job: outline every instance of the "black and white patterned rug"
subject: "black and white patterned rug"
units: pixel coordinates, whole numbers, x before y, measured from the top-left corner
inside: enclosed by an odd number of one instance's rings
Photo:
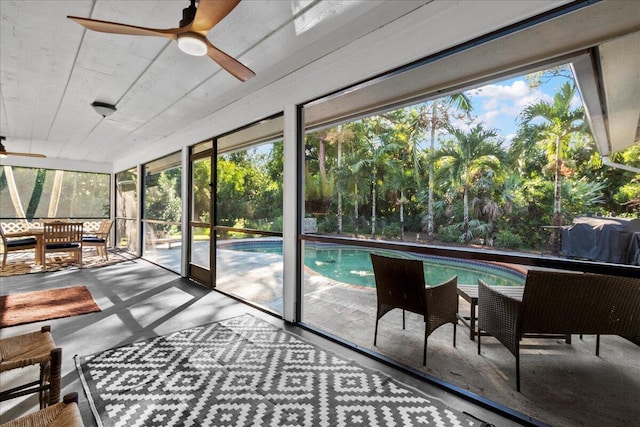
[[[363,426],[474,426],[483,424],[378,371],[368,369],[301,339],[267,322],[249,315],[244,315],[223,321],[181,331],[83,357],[76,357],[77,368],[98,425],[103,426]]]

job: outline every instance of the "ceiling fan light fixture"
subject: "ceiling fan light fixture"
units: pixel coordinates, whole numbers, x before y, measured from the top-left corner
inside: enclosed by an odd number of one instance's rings
[[[91,105],[97,113],[103,117],[106,117],[110,115],[116,111],[116,107],[113,105],[106,103],[98,101],[94,101]]]
[[[178,46],[180,50],[187,54],[194,56],[203,56],[207,54],[208,48],[203,36],[199,34],[195,33],[187,33],[178,35],[177,40]]]

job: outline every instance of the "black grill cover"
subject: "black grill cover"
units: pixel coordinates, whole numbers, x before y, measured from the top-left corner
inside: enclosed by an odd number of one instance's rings
[[[564,227],[562,233],[562,252],[564,256],[589,260],[625,264],[633,264],[637,263],[633,247],[638,237],[635,233],[640,233],[640,219],[601,217],[578,217],[573,220],[573,225]]]

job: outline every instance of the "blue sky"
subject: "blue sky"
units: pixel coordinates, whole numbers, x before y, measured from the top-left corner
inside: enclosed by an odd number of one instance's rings
[[[472,125],[482,122],[485,128],[496,128],[508,143],[514,137],[517,127],[516,121],[523,108],[530,104],[543,100],[553,103],[553,97],[556,92],[568,79],[561,77],[553,78],[536,88],[531,88],[524,76],[493,83],[474,89],[465,92],[471,100],[474,112],[477,118],[473,121]],[[578,96],[573,103],[580,105],[580,100]]]

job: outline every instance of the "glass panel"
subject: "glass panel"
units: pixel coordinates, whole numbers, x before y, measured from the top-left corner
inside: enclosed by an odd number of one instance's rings
[[[10,166],[3,166],[0,170],[0,211],[3,218],[25,218],[29,221],[37,220],[41,218],[74,218],[79,219],[106,218],[110,217],[110,176],[106,174]]]
[[[211,269],[210,260],[211,256],[210,252],[211,248],[210,241],[210,227],[192,227],[191,256],[191,263],[195,264],[206,269]]]
[[[116,235],[115,246],[119,248],[123,248],[133,253],[138,253],[139,246],[138,233],[138,205],[139,203],[137,190],[138,186],[137,168],[133,168],[126,171],[116,174],[116,214],[115,229]]]
[[[283,145],[281,140],[218,156],[217,165],[217,191],[216,224],[229,227],[282,232],[282,185]]]
[[[182,232],[181,228],[182,214],[181,170],[179,153],[155,161],[145,167],[145,175],[144,186],[145,190],[144,219],[144,243],[143,256],[151,261],[177,272],[181,272],[181,251],[175,249],[181,247]]]
[[[282,314],[283,266],[282,255],[282,239],[235,232],[228,232],[223,235],[217,234],[216,259],[216,288],[223,291],[237,296],[279,314]]]
[[[192,221],[197,222],[210,224],[211,220],[211,214],[210,210],[211,204],[211,160],[208,156],[207,158],[199,159],[192,162],[192,198],[193,202],[192,211]]]
[[[571,241],[561,238],[568,228],[590,216],[612,217],[630,230],[635,228],[632,219],[637,217],[637,174],[607,167],[597,153],[571,67],[568,64],[479,86],[457,94],[417,103],[390,111],[384,111],[332,127],[309,131],[305,138],[305,232],[380,240],[505,250],[554,256],[570,256],[562,246]],[[636,144],[619,154],[622,163],[637,167],[640,149]],[[600,261],[629,263],[624,254],[618,258],[596,259]]]
[[[170,223],[158,221],[154,222],[144,222],[145,240],[145,245],[143,253],[144,258],[168,269],[177,272],[181,271],[181,245],[182,239],[180,223]]]

